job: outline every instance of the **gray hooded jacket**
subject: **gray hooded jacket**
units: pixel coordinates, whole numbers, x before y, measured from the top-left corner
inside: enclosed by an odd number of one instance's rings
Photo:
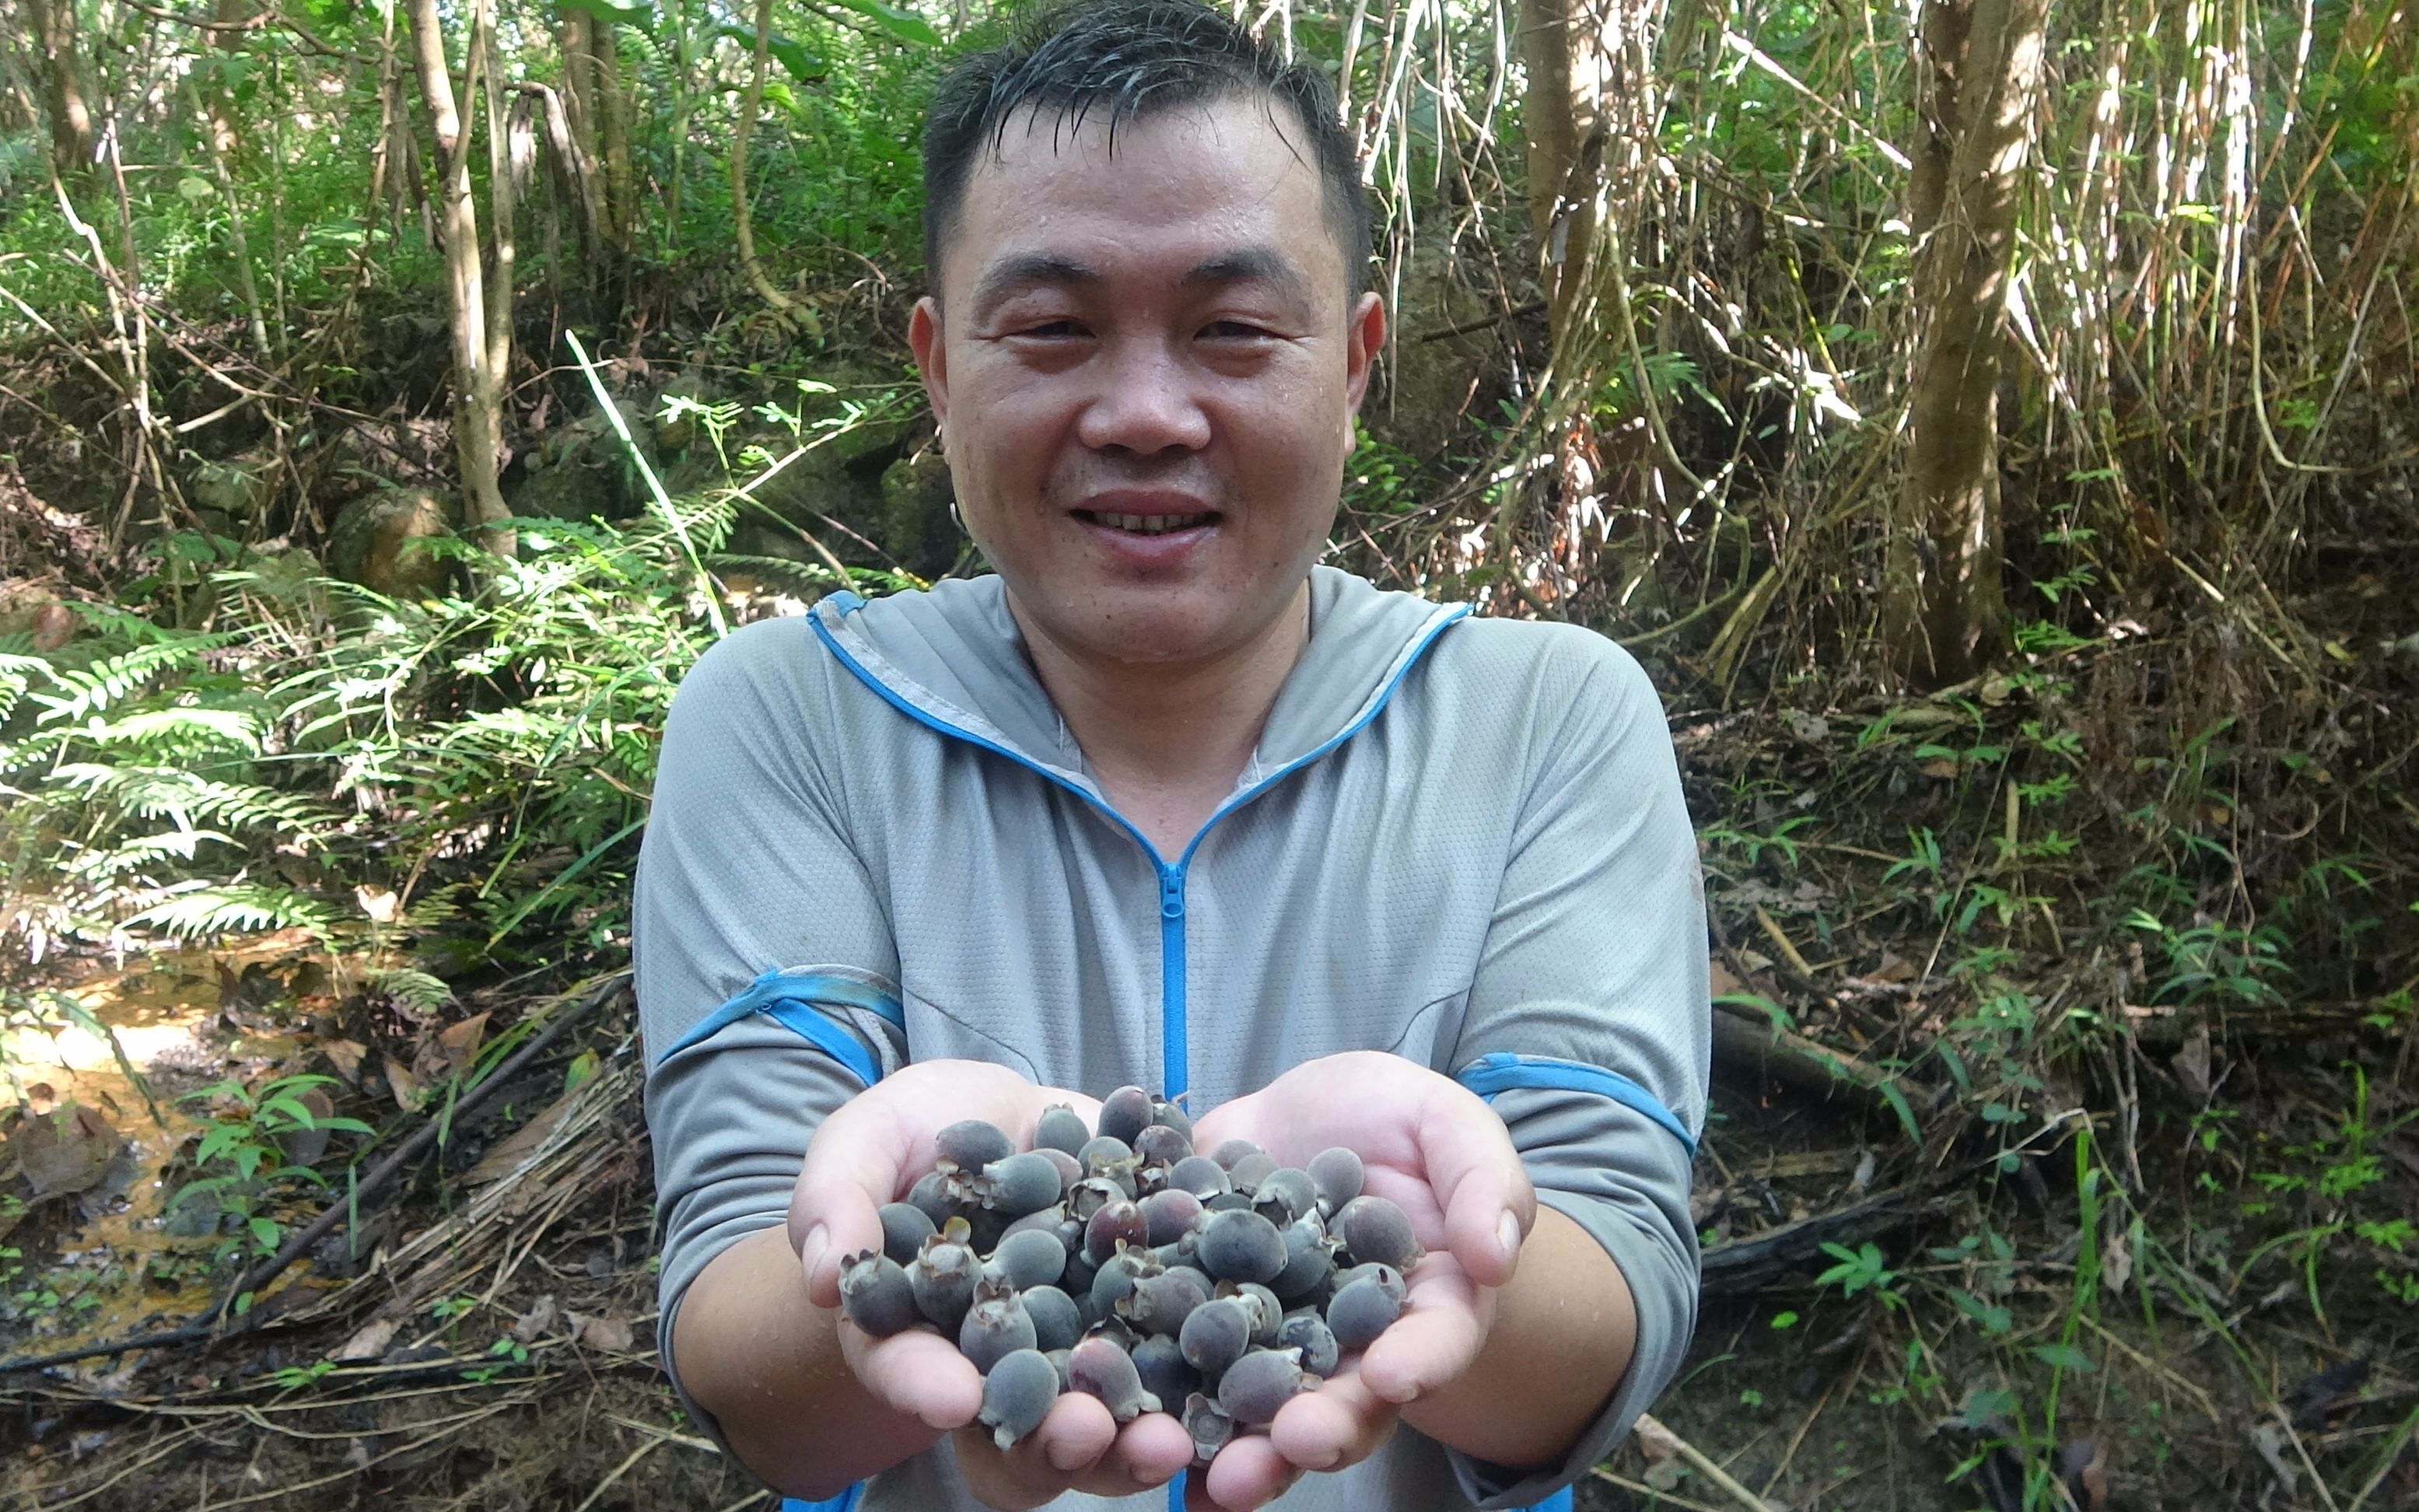
[[[1196,1116],[1302,1061],[1348,1049],[1386,1049],[1461,1080],[1502,1115],[1541,1196],[1602,1242],[1637,1298],[1638,1352],[1622,1387],[1563,1464],[1512,1469],[1473,1460],[1406,1428],[1359,1467],[1305,1478],[1276,1504],[1289,1512],[1527,1506],[1600,1460],[1678,1368],[1695,1323],[1698,1269],[1687,1198],[1709,1064],[1706,949],[1696,848],[1658,700],[1639,667],[1613,642],[1573,626],[1482,619],[1319,567],[1312,578],[1311,635],[1234,793],[1179,856],[1162,856],[1108,802],[1031,667],[995,577],[864,603],[846,594],[736,633],[704,656],[682,686],[669,721],[638,880],[635,946],[663,1242],[658,1331],[667,1362],[685,1289],[716,1254],[750,1231],[782,1223],[805,1148],[821,1116],[911,1059],[974,1057],[1098,1097],[1127,1082],[1182,1094]],[[972,1512],[945,1441],[851,1493],[855,1507]],[[1173,1496],[1109,1502],[1071,1493],[1053,1508],[1145,1512]]]

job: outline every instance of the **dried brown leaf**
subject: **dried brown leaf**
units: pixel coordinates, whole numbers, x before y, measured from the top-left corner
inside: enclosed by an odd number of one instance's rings
[[[576,1339],[583,1347],[609,1353],[627,1353],[633,1349],[634,1334],[629,1323],[616,1317],[607,1315],[587,1319],[580,1325]]]
[[[377,1318],[353,1334],[330,1358],[339,1362],[355,1362],[377,1359],[384,1354],[399,1329],[399,1319]]]
[[[483,1041],[489,1012],[484,1011],[447,1027],[438,1036],[451,1071],[458,1075],[467,1073]]]
[[[23,1118],[9,1139],[13,1155],[37,1197],[85,1192],[100,1183],[120,1144],[118,1134],[97,1109],[78,1104]]]

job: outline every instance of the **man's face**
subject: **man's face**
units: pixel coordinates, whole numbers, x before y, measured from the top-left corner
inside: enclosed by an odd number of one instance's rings
[[[1262,100],[1237,98],[1119,123],[1112,155],[1102,112],[1072,131],[1053,116],[1011,118],[997,155],[983,153],[968,183],[959,227],[937,270],[939,299],[919,302],[909,333],[938,418],[964,525],[999,573],[1025,628],[1088,660],[1197,663],[1250,644],[1290,608],[1332,526],[1356,412],[1384,323],[1377,296],[1349,297],[1343,255],[1324,218],[1321,181],[1306,152],[1298,155]]]

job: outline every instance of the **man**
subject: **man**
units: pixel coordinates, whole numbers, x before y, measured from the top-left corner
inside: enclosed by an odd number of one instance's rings
[[[1601,1458],[1677,1367],[1694,1321],[1697,1265],[1685,1198],[1708,1057],[1705,955],[1695,850],[1657,699],[1618,647],[1574,627],[1483,621],[1318,566],[1385,314],[1364,287],[1368,212],[1322,76],[1274,58],[1193,0],[1118,0],[1050,17],[1012,48],[966,61],[939,91],[926,145],[929,296],[910,326],[967,528],[998,575],[747,627],[701,660],[672,712],[639,877],[637,949],[665,1243],[659,1335],[683,1393],[740,1458],[785,1494],[871,1508],[1175,1506],[1416,1509],[1537,1504]],[[873,1342],[835,1315],[840,1257],[880,1243],[876,1205],[901,1195],[947,1122],[983,1117],[1027,1139],[1042,1108],[1132,1083],[1187,1096],[1202,1146],[1242,1135],[1294,1162],[1331,1143],[1354,1146],[1427,1244],[1406,1316],[1359,1360],[1202,1468],[1166,1413],[1117,1427],[1097,1400],[1071,1394],[1012,1451],[971,1428],[981,1382],[949,1342],[917,1332]]]

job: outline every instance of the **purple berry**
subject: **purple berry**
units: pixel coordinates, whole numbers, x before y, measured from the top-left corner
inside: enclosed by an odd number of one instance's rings
[[[906,1268],[917,1307],[925,1317],[953,1337],[972,1302],[979,1272],[974,1251],[963,1242],[950,1241],[946,1231],[927,1240],[915,1263]]]
[[[1015,1147],[1007,1134],[994,1125],[981,1119],[966,1119],[948,1125],[940,1131],[935,1142],[938,1158],[963,1171],[975,1171],[1015,1153]]]
[[[1138,1205],[1146,1221],[1148,1242],[1155,1246],[1175,1243],[1194,1227],[1203,1211],[1201,1202],[1194,1194],[1177,1187],[1168,1187],[1147,1196]]]
[[[1406,1302],[1408,1294],[1407,1283],[1401,1273],[1391,1266],[1372,1262],[1354,1266],[1338,1273],[1334,1278],[1335,1288],[1339,1289],[1364,1277],[1374,1278],[1399,1307]]]
[[[1182,1402],[1187,1396],[1199,1389],[1200,1377],[1184,1359],[1178,1339],[1172,1335],[1149,1335],[1137,1342],[1130,1353],[1144,1389],[1158,1398],[1163,1405]]]
[[[984,1206],[1011,1219],[1030,1214],[1058,1203],[1064,1187],[1058,1168],[1046,1153],[1027,1151],[985,1165],[974,1188]]]
[[[1100,1134],[1130,1145],[1142,1129],[1150,1124],[1154,1115],[1154,1102],[1140,1087],[1127,1086],[1116,1089],[1102,1102],[1098,1126]]]
[[[1274,1225],[1258,1213],[1245,1209],[1217,1212],[1209,1217],[1199,1231],[1196,1250],[1206,1270],[1218,1279],[1266,1284],[1286,1270],[1288,1257],[1286,1242]]]
[[[1264,1152],[1256,1151],[1238,1160],[1228,1170],[1230,1183],[1236,1191],[1256,1196],[1258,1183],[1279,1168],[1273,1157]]]
[[[1153,1123],[1139,1132],[1132,1143],[1134,1154],[1148,1166],[1168,1166],[1193,1153],[1189,1139],[1180,1132],[1165,1125]]]
[[[1287,1257],[1285,1268],[1268,1284],[1277,1296],[1287,1301],[1311,1295],[1332,1273],[1333,1249],[1315,1214],[1308,1214],[1287,1227],[1283,1232]]]
[[[1355,1263],[1374,1262],[1407,1271],[1424,1253],[1402,1209],[1384,1197],[1365,1195],[1352,1200],[1338,1212],[1330,1229],[1341,1239]]]
[[[1185,1191],[1204,1203],[1216,1196],[1229,1192],[1231,1184],[1226,1170],[1211,1158],[1196,1154],[1182,1158],[1169,1167],[1164,1182],[1166,1189]]]
[[[1070,1351],[1068,1379],[1071,1389],[1096,1396],[1107,1406],[1117,1423],[1125,1424],[1144,1412],[1159,1412],[1161,1404],[1156,1396],[1145,1390],[1131,1356],[1106,1337],[1093,1336],[1080,1342]]]
[[[1259,1147],[1247,1140],[1238,1138],[1223,1142],[1210,1152],[1210,1158],[1223,1168],[1231,1171],[1237,1163],[1249,1156],[1261,1153]]]
[[[1197,1391],[1187,1396],[1181,1421],[1194,1444],[1196,1462],[1207,1463],[1234,1437],[1235,1424],[1210,1397]]]
[[[1092,1213],[1087,1222],[1085,1238],[1085,1254],[1097,1262],[1105,1262],[1116,1251],[1120,1242],[1139,1248],[1148,1242],[1149,1226],[1134,1203],[1121,1198],[1103,1205]]]
[[[1333,1374],[1339,1361],[1340,1345],[1324,1320],[1314,1313],[1304,1312],[1287,1317],[1280,1327],[1277,1347],[1298,1350],[1303,1370],[1323,1379]]]
[[[1183,1268],[1137,1278],[1127,1295],[1116,1304],[1116,1311],[1145,1335],[1173,1335],[1179,1333],[1190,1313],[1210,1299],[1208,1291],[1199,1273]]]

